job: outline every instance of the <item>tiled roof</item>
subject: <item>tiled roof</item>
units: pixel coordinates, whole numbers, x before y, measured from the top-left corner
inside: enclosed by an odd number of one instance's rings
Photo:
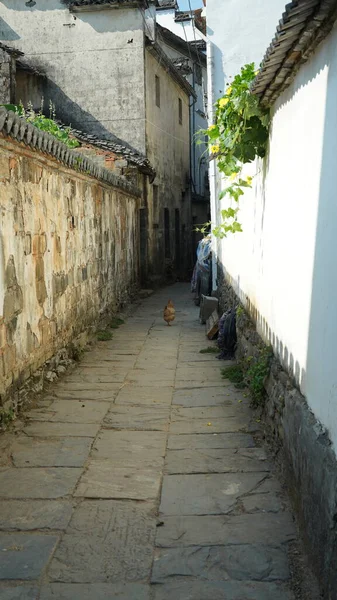
[[[24,71],[40,77],[46,77],[45,73],[42,72],[28,64],[24,61],[20,59],[19,58],[16,62],[16,66],[17,70]]]
[[[178,8],[177,1],[178,0],[157,0],[157,5],[158,3],[157,10],[161,10],[176,9]]]
[[[50,134],[38,129],[23,118],[12,112],[0,106],[0,133],[6,137],[10,137],[17,141],[25,144],[36,150],[46,154],[56,159],[61,162],[66,166],[81,172],[82,171],[104,182],[118,187],[135,196],[140,196],[139,190],[128,181],[115,175],[111,170],[100,167],[92,161],[81,154],[69,148]]]
[[[286,6],[275,35],[264,57],[260,71],[251,88],[253,93],[261,97],[262,104],[269,107],[276,99],[291,83],[300,67],[315,51],[318,45],[330,32],[337,18],[337,0],[294,0]]]
[[[146,46],[149,52],[157,58],[159,62],[166,70],[172,77],[189,96],[197,97],[195,92],[191,85],[187,81],[180,73],[175,66],[170,58],[166,54],[162,48],[157,43],[153,43],[147,36],[146,38]]]
[[[116,7],[125,5],[126,6],[133,5],[131,6],[136,6],[144,4],[144,0],[143,1],[131,0],[65,0],[65,3],[68,4],[69,8],[76,8],[96,6],[112,6]]]
[[[176,11],[175,14],[175,21],[178,22],[188,21],[192,19],[192,17],[191,12],[187,11]]]
[[[187,57],[191,57],[197,62],[201,62],[202,66],[206,67],[206,57],[201,51],[200,53],[200,48],[191,42],[187,42],[178,36],[168,29],[161,26],[162,25],[157,24],[156,26],[161,37],[167,44],[172,46],[180,50]],[[200,42],[204,42],[201,39]]]
[[[0,49],[4,50],[6,53],[15,57],[23,56],[24,54],[24,53],[20,51],[10,47],[0,42]]]
[[[155,177],[156,173],[149,161],[146,157],[139,153],[125,142],[116,137],[111,135],[115,139],[102,139],[92,134],[89,134],[79,130],[71,128],[71,134],[82,142],[87,143],[105,150],[113,152],[115,154],[123,156],[128,162],[138,167],[140,171],[150,176],[150,180],[153,181]]]

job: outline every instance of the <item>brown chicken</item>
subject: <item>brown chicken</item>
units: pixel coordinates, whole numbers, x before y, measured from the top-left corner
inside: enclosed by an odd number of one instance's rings
[[[175,309],[172,301],[170,299],[167,304],[167,306],[165,306],[163,317],[168,326],[170,326],[170,324],[175,318]]]

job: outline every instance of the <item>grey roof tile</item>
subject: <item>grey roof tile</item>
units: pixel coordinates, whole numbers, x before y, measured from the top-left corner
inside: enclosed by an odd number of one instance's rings
[[[337,18],[337,0],[292,0],[286,7],[278,26],[274,37],[263,59],[259,73],[252,85],[251,89],[254,94],[260,96],[262,104],[270,106],[276,99],[291,83],[300,67],[315,51],[318,45],[330,32]]]

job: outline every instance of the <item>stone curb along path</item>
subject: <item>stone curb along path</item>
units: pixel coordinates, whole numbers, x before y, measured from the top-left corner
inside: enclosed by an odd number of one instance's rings
[[[254,435],[258,427],[244,397],[220,377],[220,365],[213,355],[198,353],[207,344],[186,284],[177,284],[146,300],[115,333],[112,341],[98,343],[83,359],[77,369],[53,386],[51,394],[43,398],[16,430],[0,436],[0,599],[8,600],[293,600],[287,548],[296,540],[294,522],[263,448],[256,446]],[[176,305],[176,322],[167,328],[161,315],[169,295]]]

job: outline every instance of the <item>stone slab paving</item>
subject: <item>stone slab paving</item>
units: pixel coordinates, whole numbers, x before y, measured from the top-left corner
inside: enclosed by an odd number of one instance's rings
[[[273,467],[264,450],[256,442],[259,425],[249,407],[246,395],[221,378],[220,370],[226,363],[218,361],[215,354],[203,354],[198,351],[215,344],[207,340],[186,284],[177,284],[150,297],[134,310],[127,322],[114,332],[112,340],[95,344],[75,369],[49,388],[48,392],[16,425],[13,432],[0,436],[0,599],[8,600],[293,600],[288,548],[297,541],[295,527],[282,487],[273,474]],[[176,305],[176,321],[169,329],[162,320],[162,311],[170,296]]]

